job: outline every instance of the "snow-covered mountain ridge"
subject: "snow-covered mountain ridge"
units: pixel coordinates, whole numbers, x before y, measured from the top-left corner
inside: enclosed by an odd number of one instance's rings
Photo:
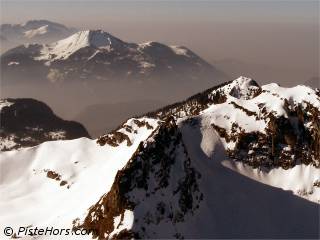
[[[162,119],[168,116],[173,115],[176,119],[196,115],[200,117],[205,117],[210,119],[212,127],[217,131],[222,139],[230,157],[243,161],[256,167],[261,166],[269,167],[272,166],[280,166],[287,168],[301,162],[311,163],[318,167],[320,166],[319,157],[320,151],[319,147],[320,115],[320,94],[318,90],[314,90],[308,87],[301,85],[291,88],[283,88],[276,84],[269,84],[261,87],[253,80],[245,77],[241,77],[233,81],[213,88],[192,97],[183,102],[174,104],[148,114],[149,117],[156,117]],[[198,121],[196,117],[191,121]]]
[[[0,154],[0,164],[5,171],[0,180],[0,190],[6,198],[0,201],[0,210],[4,213],[1,222],[8,224],[41,226],[49,225],[90,229],[95,232],[87,238],[96,237],[100,239],[121,238],[270,238],[316,238],[319,233],[320,174],[317,153],[319,131],[316,127],[319,122],[320,93],[306,87],[282,88],[274,84],[259,86],[251,79],[242,77],[194,96],[181,103],[177,103],[141,117],[130,119],[113,131],[102,136],[96,140],[79,139],[68,141],[47,142],[38,146]],[[297,141],[292,145],[280,136],[292,128]],[[281,153],[293,149],[288,158]],[[60,176],[59,181],[49,178],[48,176]],[[262,144],[258,148],[251,147],[253,143]],[[268,151],[258,152],[266,146]],[[272,157],[270,165],[267,157]],[[18,171],[11,171],[18,166]],[[256,141],[257,136],[263,140]],[[18,182],[29,182],[22,185]]]
[[[86,47],[92,47],[98,49],[94,54],[90,56],[88,60],[94,58],[96,54],[106,51],[118,50],[132,52],[138,51],[143,52],[144,50],[154,46],[158,47],[161,52],[166,46],[156,42],[147,42],[138,44],[125,42],[113,36],[109,33],[105,32],[101,30],[87,30],[83,31],[80,31],[65,39],[58,41],[54,43],[43,46],[41,51],[41,55],[37,60],[47,60],[51,61],[60,60],[64,60],[66,59],[79,50]],[[171,51],[178,55],[186,56],[191,58],[194,54],[188,49],[184,47],[180,46],[168,46]],[[149,66],[152,63],[148,63]]]
[[[1,225],[10,223],[11,227],[32,225],[43,226],[47,224],[52,224],[49,226],[72,228],[72,222],[76,219],[86,214],[86,210],[105,192],[107,186],[111,187],[117,172],[126,165],[128,160],[136,150],[141,141],[145,140],[157,126],[157,121],[150,119],[138,119],[134,120],[130,120],[125,124],[132,129],[132,133],[126,132],[132,145],[122,144],[118,147],[107,145],[102,147],[93,140],[82,138],[66,141],[61,140],[57,141],[44,143],[36,147],[26,148],[19,150],[4,152],[0,153],[0,164],[1,168],[0,189],[1,193],[0,206],[2,214],[1,220]],[[137,127],[140,121],[148,122],[149,128],[145,127]],[[22,207],[28,205],[28,208]]]
[[[52,82],[71,81],[69,80],[84,81],[105,80],[109,81],[130,79],[156,81],[161,79],[190,82],[191,81],[208,81],[214,79],[226,79],[226,76],[190,50],[184,47],[174,46],[169,46],[156,42],[149,42],[138,44],[125,42],[101,30],[88,30],[84,31],[80,31],[64,39],[48,44],[33,44],[23,45],[5,52],[1,57],[1,61],[4,79],[9,83],[20,79],[22,72],[25,79],[27,77],[34,80],[42,80],[46,79]]]

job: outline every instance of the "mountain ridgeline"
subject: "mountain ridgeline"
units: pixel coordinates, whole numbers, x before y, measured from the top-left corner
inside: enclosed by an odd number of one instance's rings
[[[279,236],[280,232],[286,236],[304,236],[316,234],[318,228],[312,223],[307,227],[311,232],[298,231],[294,233],[285,227],[281,229],[276,227],[276,222],[296,222],[297,219],[289,219],[289,209],[294,206],[283,205],[287,200],[281,196],[277,200],[269,196],[257,186],[252,185],[251,193],[238,203],[244,208],[249,204],[250,208],[256,208],[252,194],[265,195],[268,203],[258,198],[260,214],[262,205],[277,201],[277,219],[271,216],[266,221],[267,230],[253,231],[260,226],[254,213],[249,214],[251,220],[243,220],[244,215],[249,216],[242,211],[231,220],[221,219],[222,215],[230,217],[234,214],[231,206],[220,199],[226,193],[218,194],[219,190],[215,189],[216,181],[221,182],[225,173],[218,164],[225,159],[229,159],[229,164],[243,174],[270,184],[276,179],[283,179],[273,186],[286,186],[291,185],[294,190],[303,181],[296,176],[297,172],[305,168],[313,169],[313,172],[309,172],[311,181],[307,183],[309,190],[295,190],[296,195],[319,202],[319,155],[320,135],[319,122],[320,96],[319,92],[304,86],[287,89],[274,84],[265,85],[261,87],[252,79],[241,77],[233,81],[223,84],[191,97],[185,101],[171,105],[136,119],[136,126],[151,128],[146,120],[141,121],[137,119],[149,118],[158,120],[158,126],[146,140],[141,143],[124,168],[117,172],[115,179],[110,190],[99,199],[95,205],[91,206],[85,219],[75,224],[76,228],[94,229],[94,236],[99,239],[156,238],[189,238],[194,236],[207,238],[226,237],[246,237]],[[123,144],[131,145],[129,139],[133,130],[126,122],[112,132],[100,137],[97,141],[100,145],[117,147]],[[244,180],[230,175],[225,181],[233,186],[222,186],[233,190]],[[208,219],[222,222],[217,229],[204,226]],[[229,206],[220,211],[212,205],[210,199]],[[228,223],[242,226],[233,229],[221,227]],[[317,223],[316,214],[299,212],[310,216]],[[253,174],[257,168],[261,171],[260,176]],[[198,233],[192,225],[196,222],[202,226],[197,226]],[[204,210],[206,203],[210,205],[209,209]],[[212,190],[217,196],[212,198]],[[250,231],[249,236],[244,233]]]
[[[276,167],[280,166],[284,168],[292,167],[302,162],[307,164],[311,163],[320,168],[320,138],[319,102],[320,92],[318,89],[314,90],[304,86],[297,86],[290,91],[275,84],[266,85],[261,87],[252,79],[241,77],[237,79],[214,87],[193,96],[184,101],[176,103],[146,114],[147,117],[156,118],[163,120],[169,117],[174,117],[176,120],[182,118],[190,118],[198,115],[213,105],[212,109],[216,109],[217,115],[213,119],[211,125],[219,134],[225,143],[228,154],[233,159],[245,162],[255,167]],[[305,90],[305,96],[301,96],[300,90]],[[189,121],[198,121],[196,116]],[[280,93],[284,91],[284,96]],[[248,123],[246,118],[250,119]]]

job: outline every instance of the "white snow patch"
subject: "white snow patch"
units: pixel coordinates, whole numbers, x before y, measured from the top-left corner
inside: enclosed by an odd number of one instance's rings
[[[8,100],[4,99],[0,99],[0,111],[1,111],[3,107],[8,107],[14,104],[13,102],[9,102]]]
[[[66,135],[66,132],[61,130],[61,131],[50,132],[46,134],[52,139],[57,140],[59,140],[64,139]]]
[[[141,61],[140,64],[141,67],[144,68],[151,68],[155,67],[155,64],[149,63],[151,62]]]
[[[0,151],[4,150],[5,149],[10,149],[15,146],[17,145],[14,140],[14,136],[10,135],[6,137],[0,137]]]
[[[8,66],[17,65],[21,64],[20,63],[15,61],[12,61],[8,63]]]
[[[188,51],[189,50],[184,47],[178,46],[170,46],[170,48],[176,53],[174,54],[181,55],[189,57]]]
[[[38,35],[43,35],[47,33],[48,31],[48,25],[43,25],[45,26],[42,26],[36,29],[32,29],[24,32],[24,35],[28,38],[32,38]]]
[[[121,216],[118,216],[114,218],[114,230],[111,234],[110,232],[109,238],[112,238],[112,236],[120,232],[125,229],[131,229],[133,225],[134,221],[134,213],[130,210],[126,209],[124,213],[123,221],[121,221]]]

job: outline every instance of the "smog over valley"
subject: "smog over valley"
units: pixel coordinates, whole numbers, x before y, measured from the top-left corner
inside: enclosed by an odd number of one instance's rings
[[[68,0],[1,0],[0,41],[0,239],[222,239],[320,239],[320,230],[320,1],[214,0],[149,0],[92,1]]]

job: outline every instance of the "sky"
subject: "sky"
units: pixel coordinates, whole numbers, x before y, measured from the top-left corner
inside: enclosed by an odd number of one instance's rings
[[[47,19],[82,29],[102,29],[109,32],[123,40],[131,42],[159,41],[168,44],[183,45],[189,48],[214,65],[217,61],[226,60],[249,65],[249,69],[256,68],[251,72],[258,71],[258,77],[271,78],[270,81],[282,81],[302,82],[314,76],[319,76],[319,1],[300,0],[279,1],[244,1],[240,0],[226,1],[193,1],[189,0],[177,1],[76,1],[30,1],[26,0],[14,1],[1,1],[1,23],[21,23],[31,19]],[[279,72],[278,74],[268,75],[267,72]],[[260,74],[265,68],[265,74]]]

